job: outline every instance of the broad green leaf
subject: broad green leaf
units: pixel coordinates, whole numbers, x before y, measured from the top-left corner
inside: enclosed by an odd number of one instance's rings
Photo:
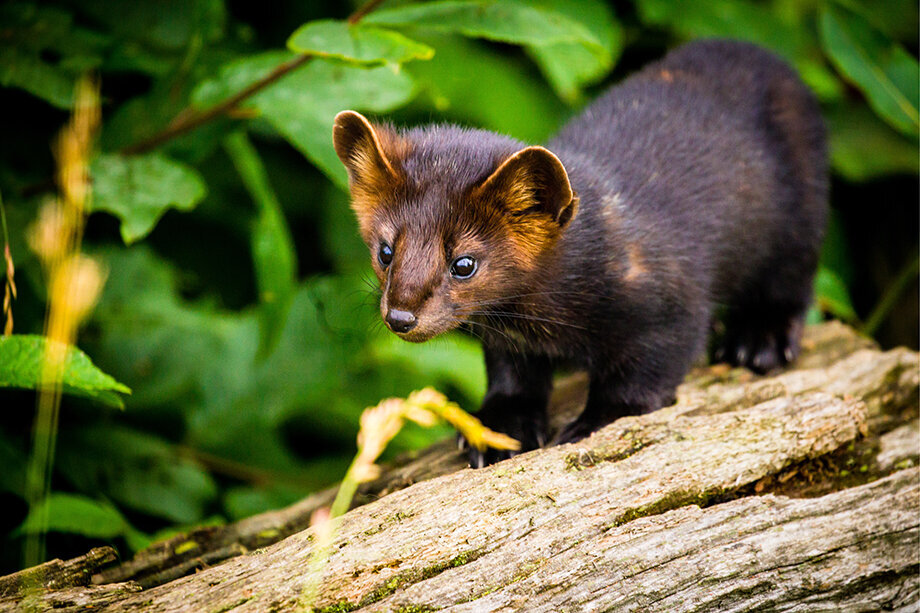
[[[546,45],[558,43],[579,43],[601,47],[601,43],[595,35],[582,24],[569,18],[565,14],[520,0],[445,0],[441,1],[405,5],[373,12],[364,18],[364,23],[393,26],[422,27],[504,42],[529,45]]]
[[[472,389],[459,379],[482,376],[482,364],[448,373],[447,367],[425,371],[425,352],[409,356],[373,356],[369,347],[380,314],[360,277],[316,277],[297,287],[280,338],[270,354],[258,360],[260,330],[257,312],[226,313],[206,304],[189,302],[179,296],[177,272],[143,247],[98,254],[111,272],[94,318],[100,332],[92,351],[102,366],[134,387],[131,413],[158,416],[180,412],[184,445],[233,462],[257,467],[263,477],[317,483],[328,476],[310,474],[310,462],[298,457],[309,454],[312,446],[291,444],[282,436],[292,423],[302,423],[301,434],[323,446],[334,444],[353,445],[360,411],[387,396],[402,396],[425,385]],[[407,352],[417,346],[405,344]]]
[[[349,24],[343,21],[329,20],[308,22],[296,30],[288,40],[288,48],[296,53],[309,54],[322,58],[335,59],[362,65],[398,64],[415,59],[427,60],[433,56],[435,50],[392,30],[361,24]]]
[[[526,61],[511,57],[476,41],[453,35],[425,35],[423,40],[438,50],[432,61],[407,64],[404,69],[415,77],[423,93],[420,97],[443,116],[455,121],[507,134],[528,142],[542,142],[556,131],[570,111],[533,71],[528,71]],[[422,113],[431,113],[427,108]]]
[[[158,153],[136,156],[126,156],[118,154],[102,154],[95,159],[90,167],[93,180],[93,211],[109,211],[121,220],[121,234],[125,243],[129,244],[141,239],[149,233],[167,209],[191,210],[206,194],[205,184],[195,170]]]
[[[407,103],[415,93],[414,83],[405,71],[395,71],[388,66],[365,68],[335,63],[314,61],[292,72],[247,101],[246,106],[254,109],[332,180],[343,188],[347,186],[347,175],[333,148],[331,134],[334,116],[342,109],[351,109],[378,112],[388,111]],[[296,57],[289,52],[268,52],[230,63],[221,71],[219,76],[200,85],[193,95],[193,102],[199,106],[207,106],[232,94],[263,77],[282,63]]]
[[[0,85],[21,88],[59,108],[69,108],[72,104],[76,78],[83,72],[98,66],[109,39],[73,25],[73,15],[60,9],[23,2],[0,3],[0,21],[3,25],[3,33],[0,37]]]
[[[144,248],[98,254],[111,272],[94,317],[102,332],[92,350],[105,367],[131,384],[135,391],[131,404],[131,412],[158,415],[166,408],[181,407],[186,445],[238,462],[248,462],[272,473],[298,474],[300,464],[281,438],[280,425],[289,415],[315,407],[345,440],[354,439],[354,422],[327,405],[338,395],[356,394],[345,383],[349,370],[348,359],[360,351],[356,333],[366,334],[369,320],[350,311],[358,296],[349,301],[357,283],[334,295],[347,298],[327,307],[349,311],[351,328],[336,335],[322,327],[327,317],[318,312],[318,304],[326,305],[324,298],[299,286],[274,351],[261,360],[257,359],[260,336],[259,316],[255,309],[237,313],[223,311],[204,303],[192,303],[180,297],[178,272]]]
[[[835,273],[826,267],[819,267],[814,282],[815,301],[820,310],[840,319],[849,322],[858,321],[858,317],[852,304],[849,294],[845,285]]]
[[[51,494],[37,507],[30,510],[26,518],[17,531],[21,533],[32,534],[46,531],[81,535],[86,537],[110,539],[124,535],[130,529],[125,519],[112,505],[83,496],[56,492]],[[43,521],[47,518],[47,524]]]
[[[125,427],[106,425],[87,425],[60,438],[56,470],[81,491],[99,492],[120,505],[174,522],[189,523],[200,521],[205,517],[207,507],[217,496],[217,486],[210,474],[201,466],[180,454],[176,447],[151,434]]]
[[[541,5],[563,14],[588,28],[601,44],[597,45],[580,43],[557,43],[545,45],[532,45],[527,48],[559,96],[571,104],[580,100],[582,87],[594,83],[607,74],[619,57],[625,43],[623,28],[615,18],[608,4],[599,0],[544,0]]]
[[[835,172],[851,181],[864,181],[894,174],[920,174],[917,144],[893,129],[863,104],[836,105],[825,112],[829,128],[831,161]]]
[[[296,277],[296,256],[291,236],[278,200],[268,181],[265,169],[257,153],[243,132],[236,132],[225,139],[225,147],[258,209],[258,215],[251,233],[252,254],[260,300],[261,326],[260,355],[265,355],[273,348],[281,332],[295,287]]]
[[[839,71],[865,94],[870,105],[877,114],[904,134],[916,137],[920,131],[920,64],[905,49],[874,28],[856,13],[837,5],[829,4],[822,10],[820,26],[822,42],[827,53]]]
[[[43,386],[42,377],[43,363],[48,347],[57,347],[63,354],[62,390],[66,394],[75,395],[89,398],[111,406],[123,408],[123,401],[116,392],[130,394],[131,390],[97,368],[85,353],[73,346],[65,346],[39,335],[13,335],[0,337],[0,388],[7,387],[26,389],[39,389]]]
[[[749,41],[773,50],[795,66],[802,78],[822,100],[835,100],[843,94],[841,84],[824,63],[818,45],[809,35],[809,31],[803,22],[786,16],[763,3],[757,3],[746,0],[638,0],[637,11],[645,24],[657,26],[667,26],[684,39],[719,37]]]

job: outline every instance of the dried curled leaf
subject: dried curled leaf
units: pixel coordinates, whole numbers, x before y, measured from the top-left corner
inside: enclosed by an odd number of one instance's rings
[[[407,400],[408,403],[430,410],[457,429],[473,447],[483,451],[486,447],[504,450],[520,450],[520,442],[506,435],[492,430],[486,427],[475,417],[466,412],[455,403],[451,402],[442,394],[431,388],[425,388],[411,394]]]

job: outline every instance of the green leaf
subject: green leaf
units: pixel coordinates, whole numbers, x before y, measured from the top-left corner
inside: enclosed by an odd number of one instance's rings
[[[336,59],[351,63],[370,66],[389,63],[398,64],[415,59],[427,60],[433,56],[435,50],[394,31],[362,24],[349,24],[343,21],[329,20],[308,22],[296,30],[287,41],[288,48],[297,53],[314,55],[321,58]]]
[[[822,100],[838,99],[842,94],[841,84],[824,63],[817,43],[809,34],[809,28],[799,19],[789,17],[767,4],[740,0],[639,0],[636,5],[642,21],[649,25],[669,27],[683,39],[719,37],[749,41],[773,50],[795,66],[802,78]]]
[[[834,171],[850,181],[865,181],[893,174],[920,174],[920,161],[918,157],[917,144],[896,131],[880,119],[863,104],[835,105],[824,113],[829,126],[831,160]]]
[[[625,43],[623,28],[614,17],[610,7],[600,0],[543,0],[540,4],[579,22],[591,32],[600,42],[600,46],[581,43],[556,43],[545,45],[530,45],[529,51],[559,96],[571,104],[578,102],[582,96],[581,88],[597,81],[607,74],[619,57]]]
[[[0,337],[0,388],[5,387],[28,389],[39,389],[43,386],[42,379],[43,362],[47,351],[50,347],[58,347],[63,353],[63,371],[62,388],[64,393],[89,398],[110,406],[123,408],[123,401],[116,392],[130,394],[131,390],[97,368],[85,353],[73,346],[66,346],[38,335],[12,335]]]
[[[204,519],[207,506],[217,497],[217,484],[204,468],[180,454],[176,447],[151,434],[126,427],[107,425],[87,425],[60,438],[56,469],[72,484],[81,491],[99,492],[120,505],[174,522],[192,523]]]
[[[918,24],[920,20],[920,5],[914,0],[852,0],[843,0],[846,6],[860,13],[873,25],[890,37],[900,41],[907,45],[916,45]]]
[[[53,493],[35,508],[31,509],[23,523],[18,527],[18,533],[35,534],[47,531],[81,535],[86,537],[110,539],[124,535],[130,529],[123,516],[110,504],[94,500],[84,496],[61,493]]]
[[[457,35],[441,35],[426,35],[423,39],[438,50],[435,56],[430,62],[419,62],[406,65],[405,70],[413,75],[419,83],[423,94],[422,98],[441,115],[452,120],[507,134],[528,142],[542,142],[556,131],[570,111],[533,71],[529,70],[525,60],[509,56],[478,41],[467,39]],[[431,113],[427,107],[422,113]]]
[[[845,285],[835,273],[826,267],[819,267],[814,282],[815,301],[820,310],[847,322],[857,322],[858,318]]]
[[[129,244],[141,239],[149,233],[167,209],[190,210],[206,195],[206,186],[195,170],[158,153],[137,156],[126,156],[118,154],[102,154],[95,159],[90,167],[93,180],[93,211],[107,211],[121,219],[121,234],[125,243]]]
[[[518,0],[445,0],[441,1],[406,5],[371,13],[364,19],[364,23],[394,26],[422,27],[504,42],[529,45],[547,45],[557,43],[580,43],[602,48],[601,42],[587,27],[559,12]]]
[[[59,108],[68,109],[72,104],[76,78],[83,72],[101,64],[101,55],[109,42],[108,38],[74,26],[72,14],[53,7],[43,7],[23,2],[0,3],[0,21],[3,25],[3,33],[0,37],[0,85],[21,88]]]
[[[265,169],[257,153],[243,132],[237,132],[225,138],[225,147],[258,209],[258,215],[251,234],[252,253],[260,299],[261,326],[260,355],[264,357],[274,347],[281,333],[295,288],[296,276],[296,256],[291,235],[275,193],[269,184]]]
[[[79,7],[82,12],[89,15],[96,21],[103,23],[122,38],[130,41],[136,46],[140,43],[155,49],[180,50],[188,46],[192,38],[199,35],[205,42],[213,42],[219,39],[223,33],[226,19],[226,10],[223,2],[216,0],[157,0],[153,2],[124,2],[116,0],[80,0]]]
[[[353,389],[345,384],[350,362],[360,349],[359,335],[367,332],[369,317],[356,317],[352,307],[360,298],[355,292],[361,281],[354,281],[328,298],[299,285],[275,350],[262,360],[257,359],[260,336],[259,318],[256,311],[226,312],[205,303],[192,303],[180,297],[178,272],[144,247],[98,254],[111,272],[94,317],[101,331],[94,350],[101,364],[135,388],[130,410],[155,416],[167,410],[181,411],[185,444],[215,455],[258,466],[273,473],[291,473],[300,469],[296,458],[283,442],[278,426],[291,412],[314,410],[335,427],[335,432],[353,440],[355,419],[348,419],[328,406],[335,397],[362,392],[355,380]],[[328,317],[319,308],[347,311],[349,329],[333,333],[323,326]]]
[[[382,113],[401,106],[410,100],[415,91],[414,83],[405,71],[395,71],[389,66],[365,68],[330,62],[310,62],[260,92],[246,103],[247,107],[256,109],[269,123],[340,187],[347,187],[346,173],[332,146],[331,131],[335,115],[344,108]],[[267,52],[230,63],[221,70],[218,78],[201,83],[193,95],[193,102],[199,106],[207,106],[237,92],[268,74],[279,65],[296,56],[287,52]]]
[[[859,15],[842,7],[830,4],[822,10],[820,26],[822,42],[828,55],[838,70],[865,94],[870,105],[877,114],[902,133],[916,137],[920,132],[920,65],[905,49],[874,28]]]

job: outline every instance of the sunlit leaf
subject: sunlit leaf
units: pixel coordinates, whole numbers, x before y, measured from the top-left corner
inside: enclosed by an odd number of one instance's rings
[[[404,69],[415,77],[423,93],[421,98],[440,113],[456,121],[514,136],[528,142],[541,142],[548,138],[561,124],[570,111],[533,71],[528,72],[525,61],[510,57],[476,41],[453,35],[426,35],[421,39],[438,49],[432,61],[407,64]]]
[[[916,137],[920,130],[920,64],[903,47],[888,38],[857,14],[840,6],[828,4],[821,14],[821,31],[824,48],[840,72],[864,93],[874,111],[902,133]]]
[[[406,5],[375,11],[366,17],[364,22],[381,25],[421,27],[511,43],[545,45],[557,43],[582,43],[601,47],[601,43],[587,27],[563,14],[532,3],[518,0],[445,0],[441,1]]]
[[[64,393],[89,398],[111,406],[123,408],[123,401],[117,392],[128,394],[132,391],[95,366],[86,354],[76,347],[63,346],[42,336],[34,335],[0,336],[0,388],[42,389],[43,383],[42,378],[43,364],[48,348],[56,345],[60,347],[63,354],[62,387]]]
[[[84,496],[57,492],[51,494],[38,507],[31,509],[25,520],[17,530],[22,533],[31,534],[47,531],[74,534],[96,538],[113,538],[123,535],[128,529],[128,525],[123,516],[111,504],[100,502]],[[43,522],[43,517],[47,517],[47,526]]]
[[[207,194],[205,184],[194,169],[160,154],[154,153],[140,156],[126,156],[118,154],[102,154],[95,159],[90,167],[93,180],[93,210],[110,212],[121,220],[121,236],[127,245],[146,236],[167,209],[190,210]]]
[[[313,55],[322,58],[336,59],[362,65],[376,65],[388,63],[398,64],[415,59],[430,59],[434,53],[434,49],[411,39],[398,32],[382,28],[333,20],[321,20],[307,23],[296,30],[288,40],[288,48],[294,52]]]
[[[403,71],[394,71],[388,66],[365,68],[334,63],[311,61],[262,91],[247,102],[246,106],[253,108],[332,180],[342,187],[348,186],[346,173],[332,146],[331,132],[335,114],[344,109],[384,112],[402,106],[414,95],[414,81]],[[196,105],[207,106],[232,94],[263,77],[282,63],[296,56],[287,52],[268,52],[231,63],[222,69],[218,77],[199,86],[192,97]]]
[[[582,87],[595,82],[607,74],[620,55],[625,42],[623,28],[615,18],[608,4],[599,0],[545,0],[539,4],[561,13],[585,26],[599,41],[600,45],[570,42],[528,46],[529,51],[559,96],[572,104],[580,99]]]

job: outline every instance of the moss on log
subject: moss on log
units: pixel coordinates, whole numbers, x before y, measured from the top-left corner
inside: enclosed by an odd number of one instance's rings
[[[900,348],[884,353],[843,325],[832,323],[808,329],[804,354],[795,368],[765,378],[721,366],[697,368],[679,389],[677,404],[648,415],[620,419],[582,442],[530,452],[482,470],[470,470],[450,441],[398,461],[365,487],[337,533],[315,606],[319,611],[539,611],[910,610],[920,604],[920,441],[918,437],[918,354]],[[0,611],[30,607],[68,611],[295,611],[307,580],[313,534],[306,526],[311,511],[331,501],[332,490],[316,494],[293,506],[220,528],[199,529],[155,546],[133,559],[95,573],[92,585],[74,583],[0,592]],[[553,424],[557,427],[577,412],[586,395],[583,376],[560,381],[553,398]]]

